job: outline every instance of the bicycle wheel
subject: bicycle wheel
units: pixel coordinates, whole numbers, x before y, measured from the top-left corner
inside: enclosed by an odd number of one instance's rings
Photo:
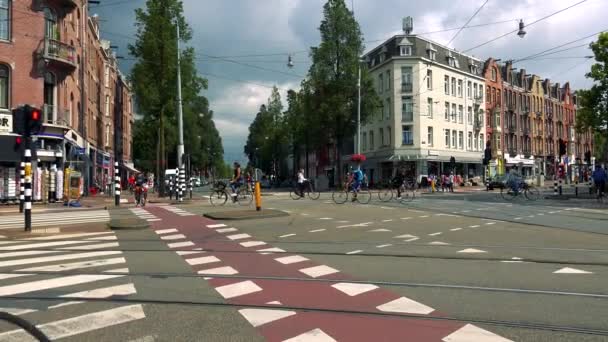
[[[367,190],[360,190],[357,195],[357,202],[358,202],[362,204],[366,204],[370,203],[372,195],[371,191]]]
[[[248,206],[252,203],[253,199],[252,193],[250,191],[246,190],[241,190],[243,191],[239,191],[237,195],[237,201],[239,204],[240,205],[244,206]]]
[[[293,200],[297,200],[301,199],[301,197],[299,193],[297,192],[300,191],[296,188],[295,188],[290,191],[290,196]]]
[[[228,199],[228,195],[225,191],[217,190],[213,190],[210,195],[210,201],[213,206],[221,206],[225,205]]]
[[[338,204],[344,204],[348,199],[348,192],[347,192],[343,190],[337,190],[339,191],[334,191],[332,194],[332,198],[335,203]]]
[[[389,202],[393,197],[393,192],[391,188],[390,187],[386,187],[378,190],[378,199],[382,202]]]
[[[319,199],[321,194],[319,190],[318,192],[312,184],[309,185],[308,197],[313,200],[315,200]]]
[[[503,200],[509,201],[513,200],[517,195],[515,192],[514,193],[510,187],[505,187],[507,188],[501,188],[501,192],[500,193]]]
[[[527,197],[525,198],[531,201],[536,201],[540,196],[540,192],[537,188],[533,187],[527,187],[524,192],[524,196]]]
[[[403,203],[410,202],[414,200],[415,196],[415,194],[413,190],[408,189],[404,189],[401,194],[400,202]]]

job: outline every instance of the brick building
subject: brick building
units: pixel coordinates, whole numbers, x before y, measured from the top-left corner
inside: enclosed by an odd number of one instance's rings
[[[103,188],[112,178],[114,158],[115,134],[122,135],[121,140],[130,140],[131,119],[119,130],[115,129],[115,115],[114,104],[117,87],[126,91],[121,95],[129,99],[123,102],[131,103],[129,88],[123,77],[119,77],[115,54],[111,51],[109,42],[101,40],[99,33],[99,19],[95,16],[89,17],[86,0],[0,0],[0,123],[4,119],[12,121],[11,109],[22,104],[29,104],[39,108],[43,111],[44,129],[35,139],[35,160],[34,169],[43,172],[55,166],[59,169],[70,167],[83,173],[85,181],[85,189],[96,183]],[[0,153],[0,189],[0,200],[11,198],[6,191],[14,181],[12,174],[21,157],[17,151],[4,149]],[[0,142],[4,147],[14,143],[15,136],[11,127],[0,130]],[[124,163],[131,162],[131,150],[123,150],[118,159]],[[132,106],[123,108],[130,111]],[[130,112],[124,115],[132,117]]]
[[[501,70],[500,66],[493,58],[489,58],[485,63],[483,73],[486,85],[486,141],[489,142],[492,150],[492,158],[489,162],[488,166],[489,170],[489,175],[493,177],[498,174],[504,173],[504,158],[502,146],[503,137],[502,134],[503,111],[502,100],[502,90],[503,84]]]

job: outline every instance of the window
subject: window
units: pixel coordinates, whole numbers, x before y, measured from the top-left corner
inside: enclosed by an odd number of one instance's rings
[[[475,135],[474,142],[474,148],[476,152],[479,148],[478,147],[478,137],[479,136]]]
[[[457,116],[456,108],[456,104],[452,104],[452,109],[451,113],[452,121],[455,122],[456,122]]]
[[[389,120],[391,117],[391,102],[390,98],[387,98],[386,100],[385,111],[385,115],[384,119],[387,120]]]
[[[479,136],[479,147],[480,149],[484,149],[484,136],[485,135],[481,134]]]
[[[457,148],[457,132],[456,130],[452,130],[452,148]]]
[[[384,132],[383,128],[379,128],[379,133],[380,147],[383,147],[384,145]]]
[[[392,132],[391,127],[387,127],[386,132],[387,130],[387,141],[386,145],[389,146],[391,145],[392,138],[391,137]]]
[[[496,68],[492,67],[491,72],[491,79],[492,81],[496,81],[497,77],[497,73]]]
[[[429,119],[432,119],[433,117],[433,99],[431,98],[427,98],[427,115]]]
[[[448,63],[450,67],[456,67],[456,61],[454,57],[449,56],[448,59]]]
[[[405,122],[412,122],[413,120],[413,101],[411,96],[406,96],[408,97],[402,97],[402,121]]]
[[[474,96],[476,98],[478,98],[478,91],[477,84],[475,83],[473,84]]]
[[[413,126],[411,125],[406,125],[402,126],[402,145],[413,145]]]
[[[445,102],[445,120],[448,121],[449,121],[449,116],[450,116],[449,114],[450,106],[449,102]]]
[[[110,96],[108,95],[106,95],[105,102],[105,116],[109,117],[110,115]]]
[[[369,142],[370,150],[374,150],[374,133],[375,132],[371,131],[369,133]]]
[[[0,0],[0,40],[4,40],[9,41],[10,39],[11,15],[10,17],[11,12],[10,8],[11,2],[10,0]]]
[[[401,70],[401,74],[402,92],[412,92],[413,88],[412,77],[412,67],[402,67]]]
[[[472,97],[472,93],[471,86],[472,88],[472,83],[473,82],[469,81],[467,83],[467,96],[470,100]]]
[[[391,88],[391,75],[390,70],[386,72],[386,81],[385,88],[388,92]]]
[[[404,46],[400,46],[400,55],[403,56],[411,56],[412,54],[412,47],[408,45]]]
[[[57,27],[57,16],[54,11],[47,7],[44,8],[45,26],[45,38],[53,39],[58,40],[59,38],[59,31]]]
[[[464,135],[463,131],[459,131],[458,139],[458,143],[459,149],[463,149],[464,148],[464,144],[463,139],[464,141]]]
[[[427,88],[428,90],[432,90],[433,86],[433,83],[432,70],[427,70]]]
[[[490,86],[487,86],[487,94],[491,94]],[[488,103],[490,102],[491,98],[491,96],[488,96],[487,99]]]
[[[473,123],[472,112],[472,107],[469,106],[467,109],[467,122],[468,124],[472,124]]]
[[[452,96],[456,96],[456,80],[455,78],[451,78],[451,94]]]
[[[386,57],[386,53],[384,52],[380,54],[379,58],[379,62],[382,63],[385,61]]]
[[[482,102],[483,102],[483,85],[480,84],[479,87],[479,97]]]
[[[110,146],[110,126],[109,124],[104,128],[106,128],[105,133],[105,146]]]
[[[9,102],[10,90],[9,92],[10,84],[10,70],[8,66],[0,63],[0,109],[9,109]]]
[[[464,114],[463,111],[463,107],[464,106],[460,105],[458,107],[458,121],[459,123],[463,123],[463,118]]]
[[[432,126],[428,126],[427,129],[427,140],[428,146],[432,147],[434,145],[433,128]]]
[[[467,145],[467,149],[470,150],[472,149],[472,132],[468,132],[468,138]]]
[[[383,74],[379,74],[381,75],[378,75],[378,92],[381,93],[383,92],[384,84],[383,78]]]
[[[445,76],[444,79],[444,91],[446,95],[449,95],[449,76]]]
[[[444,131],[445,139],[445,144],[446,148],[450,148],[450,131],[449,129],[445,129]]]
[[[462,91],[463,86],[463,82],[462,80],[458,80],[457,92],[458,96],[458,97],[462,97],[463,95]]]
[[[365,151],[367,148],[367,133],[363,132],[362,134],[361,141],[361,147],[362,151]]]
[[[107,64],[105,67],[104,76],[104,85],[105,87],[109,87],[110,72],[110,68]]]

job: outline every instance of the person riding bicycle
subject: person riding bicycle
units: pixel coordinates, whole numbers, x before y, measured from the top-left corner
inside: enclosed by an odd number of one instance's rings
[[[304,197],[304,188],[307,183],[308,183],[308,179],[305,178],[304,173],[304,169],[300,169],[297,174],[297,183],[298,189],[300,193],[300,197]]]
[[[234,171],[233,175],[234,175],[230,182],[230,186],[232,190],[232,196],[234,201],[236,201],[237,191],[238,188],[242,186],[243,182],[243,177],[241,171],[241,167],[239,163],[238,162],[234,162],[233,167],[234,165]]]
[[[603,196],[606,184],[608,177],[606,172],[600,165],[596,165],[596,168],[592,175],[593,180],[597,190],[599,196]]]
[[[357,200],[357,195],[361,188],[361,186],[363,182],[364,176],[363,172],[360,167],[360,165],[357,165],[357,167],[352,173],[350,181],[352,191],[354,192],[352,202],[353,200],[353,202]]]
[[[146,176],[142,173],[140,172],[135,176],[134,181],[134,187],[136,199],[136,201],[138,204],[141,200],[137,200],[141,194],[147,192],[147,186],[148,180]]]
[[[510,187],[513,192],[516,193],[520,190],[519,189],[523,183],[523,180],[521,176],[516,173],[515,169],[511,169],[509,172],[505,181],[506,186]]]
[[[401,197],[402,185],[404,184],[406,176],[405,175],[405,171],[404,169],[400,169],[392,180],[392,186],[397,189],[397,199],[400,199]]]

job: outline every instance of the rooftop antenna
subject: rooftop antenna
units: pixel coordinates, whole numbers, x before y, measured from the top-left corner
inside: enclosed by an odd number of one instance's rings
[[[294,64],[293,59],[291,54],[288,55],[288,60],[287,65],[289,68],[293,68],[294,66]]]
[[[406,35],[410,35],[413,30],[413,18],[410,16],[406,16],[408,17],[403,18],[403,30]]]

